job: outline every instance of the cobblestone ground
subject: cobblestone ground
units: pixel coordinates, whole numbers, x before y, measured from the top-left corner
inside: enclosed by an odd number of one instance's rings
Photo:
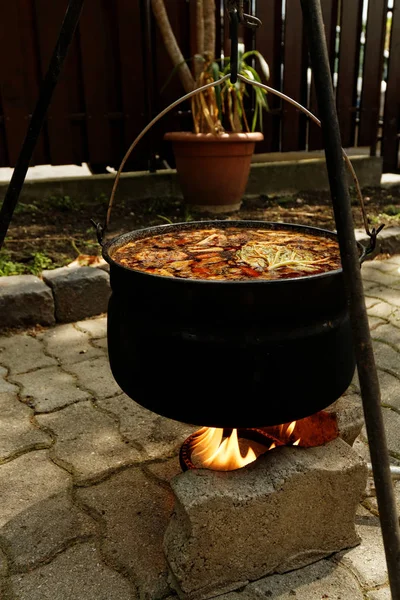
[[[140,407],[121,393],[110,374],[106,352],[106,317],[63,325],[34,334],[22,333],[0,338],[0,399],[2,419],[0,425],[0,597],[6,600],[157,600],[174,598],[168,584],[166,564],[162,549],[162,539],[174,502],[168,482],[179,470],[177,452],[184,439],[192,432],[192,428],[157,416]],[[225,600],[278,599],[318,600],[322,598],[349,600],[386,600],[390,599],[375,497],[365,498],[358,512],[357,525],[362,542],[359,547],[289,574],[272,576],[251,584],[239,593],[224,595]],[[391,461],[400,465],[400,255],[388,260],[364,264],[363,271],[372,332],[382,387],[383,407]],[[368,459],[367,440],[363,432],[355,446]],[[395,488],[400,506],[400,481]]]

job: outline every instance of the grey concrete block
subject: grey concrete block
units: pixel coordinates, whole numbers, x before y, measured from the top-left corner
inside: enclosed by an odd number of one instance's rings
[[[282,573],[307,565],[342,549],[356,546],[359,541],[354,524],[355,512],[366,484],[367,476],[365,462],[339,437],[325,446],[305,450],[287,447],[268,452],[254,463],[236,471],[222,473],[209,470],[193,470],[178,476],[171,483],[176,499],[175,509],[165,535],[164,546],[174,586],[181,598],[188,600],[204,599],[242,586],[247,581],[253,581],[272,573]]]
[[[357,394],[348,393],[343,396],[326,410],[336,415],[340,438],[342,439],[351,446],[353,445],[355,440],[359,436],[364,425],[364,418],[361,397]]]
[[[0,277],[0,329],[32,326],[37,324],[46,325],[51,325],[55,323],[54,310],[54,303],[53,296],[50,289],[39,278],[32,275],[18,275],[18,276]]]
[[[101,270],[89,267],[71,268],[63,267],[61,268],[43,272],[43,279],[53,290],[55,305],[55,312],[57,321],[62,322],[70,322],[77,321],[106,312],[109,298],[111,293],[108,274]]]

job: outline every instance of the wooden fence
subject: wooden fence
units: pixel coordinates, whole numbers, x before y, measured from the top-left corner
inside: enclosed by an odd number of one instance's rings
[[[86,0],[80,24],[49,112],[47,122],[35,152],[33,164],[79,164],[87,161],[95,171],[118,164],[126,149],[136,135],[158,111],[180,96],[183,91],[177,76],[164,86],[171,73],[171,64],[151,14],[150,0]],[[382,153],[385,171],[399,171],[400,93],[400,0],[321,0],[337,98],[337,104],[344,147],[369,146],[373,154]],[[67,4],[67,0],[15,0],[2,3],[0,26],[0,166],[14,166]],[[243,32],[246,49],[256,48],[264,55],[271,68],[270,84],[317,112],[299,0],[251,0],[264,26],[253,36],[247,31]],[[265,140],[257,152],[311,150],[323,148],[320,131],[292,106],[270,96],[270,111],[266,116],[264,126]],[[165,118],[144,140],[129,165],[131,169],[147,169],[156,156],[170,158],[169,150],[162,140],[165,130],[192,128],[188,105]],[[189,58],[195,51],[194,0],[164,0],[183,55]],[[217,52],[229,53],[228,29],[223,14],[223,0],[216,0],[218,20]]]

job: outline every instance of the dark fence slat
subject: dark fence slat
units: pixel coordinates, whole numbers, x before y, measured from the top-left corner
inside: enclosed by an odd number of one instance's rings
[[[325,31],[330,61],[331,72],[333,72],[335,57],[335,47],[336,27],[338,11],[338,5],[337,0],[321,0],[321,5],[323,14],[323,18],[325,26]],[[321,128],[310,120],[309,124],[308,145],[308,150],[322,149],[324,146]],[[314,83],[312,82],[310,97],[310,109],[314,114],[318,115],[317,102]]]
[[[362,0],[352,0],[342,3],[340,46],[339,57],[339,67],[337,93],[337,107],[342,140],[344,147],[349,147],[354,145],[355,131],[357,83],[359,59],[362,10]]]
[[[383,131],[382,149],[384,158],[383,163],[383,168],[384,172],[398,172],[400,168],[398,155],[399,149],[400,117],[400,1],[396,0],[393,13],[391,41],[388,76],[385,106],[385,115]]]
[[[281,0],[257,0],[257,16],[262,20],[263,24],[261,28],[257,31],[255,42],[256,48],[263,56],[269,65],[270,73],[270,80],[266,83],[274,88],[280,90],[282,85],[281,76],[281,67],[282,53],[281,49],[282,37],[282,4]],[[267,97],[270,112],[264,115],[264,129],[263,127],[264,141],[256,144],[256,150],[258,153],[265,152],[275,152],[279,150],[280,145],[281,101],[270,93]]]
[[[372,146],[374,152],[377,142],[380,105],[382,72],[383,70],[383,56],[386,30],[387,8],[387,0],[370,0],[368,8],[368,17],[366,33],[366,39],[363,74],[363,83],[360,108],[360,118],[358,138],[358,146]]]
[[[26,132],[31,112],[37,98],[39,89],[37,78],[35,38],[35,26],[32,11],[32,0],[19,0],[2,4],[0,24],[0,68],[3,108],[8,154],[10,166],[14,166],[18,157]],[[48,155],[46,151],[43,133],[39,139],[31,164],[42,164],[48,162]]]
[[[118,79],[116,71],[115,50],[113,46],[112,31],[115,27],[115,5],[104,0],[86,0],[81,17],[80,28],[80,41],[82,62],[83,84],[86,112],[86,121],[88,141],[89,163],[98,167],[105,166],[113,162],[113,148],[116,143],[115,130],[112,126],[110,117],[112,113],[118,113],[121,107],[118,102],[119,90]]]
[[[306,57],[304,35],[302,20],[302,12],[299,0],[287,0],[286,9],[284,47],[284,69],[283,92],[303,104],[306,102],[306,79],[305,75]],[[305,147],[305,132],[306,122],[302,113],[286,101],[283,105],[282,140],[281,151],[303,150]]]
[[[120,67],[122,101],[124,133],[124,152],[147,123],[145,88],[144,82],[148,82],[148,72],[145,72],[143,57],[146,51],[144,44],[145,38],[142,33],[145,16],[143,12],[143,6],[138,2],[126,2],[126,0],[116,0]],[[148,140],[144,139],[141,143],[140,148],[133,155],[128,163],[127,168],[135,166],[144,170],[148,165]],[[131,35],[134,29],[139,35]]]
[[[1,84],[0,86],[0,167],[5,167],[9,166],[9,161],[7,153],[6,139],[5,130],[5,122],[2,104],[1,91]]]
[[[153,105],[154,115],[185,93],[177,72],[166,86],[165,85],[173,70],[173,65],[167,53],[157,25],[154,23],[155,34],[153,38],[154,44],[154,91]],[[190,6],[186,0],[165,0],[166,9],[179,46],[185,59],[191,59],[190,28]],[[193,130],[192,120],[189,114],[190,105],[188,104],[180,107],[167,115],[154,129],[152,133],[153,147],[154,152],[160,152],[164,145],[162,139],[165,132],[177,130]],[[193,62],[188,62],[191,69]]]
[[[73,53],[76,61],[76,44],[72,44],[75,48],[71,47],[66,62],[55,91],[48,111],[47,124],[48,141],[51,163],[55,165],[61,165],[73,162],[81,162],[83,155],[75,156],[71,122],[69,116],[70,112],[77,113],[81,112],[82,108],[71,110],[69,98],[72,87],[78,83],[74,69]],[[38,34],[38,44],[40,55],[40,65],[41,75],[45,73],[56,42],[58,32],[64,17],[68,1],[54,2],[50,3],[46,0],[35,0],[35,9]]]

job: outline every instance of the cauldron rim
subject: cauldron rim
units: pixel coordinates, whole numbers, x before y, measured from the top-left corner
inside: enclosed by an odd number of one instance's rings
[[[250,220],[231,220],[227,221],[213,220],[206,220],[169,224],[165,224],[134,230],[118,235],[104,244],[102,251],[103,258],[112,266],[129,273],[133,273],[145,277],[179,283],[190,282],[195,285],[208,284],[228,285],[249,284],[253,285],[280,284],[292,284],[296,281],[314,280],[318,278],[325,278],[342,273],[342,267],[322,273],[282,279],[260,279],[230,280],[196,279],[179,277],[171,277],[149,273],[127,267],[115,261],[110,255],[110,250],[114,245],[119,247],[133,238],[153,237],[165,233],[169,230],[192,229],[215,227],[224,228],[231,227],[277,229],[287,229],[337,239],[337,234],[329,230],[306,225],[287,223]],[[362,254],[363,246],[357,242],[360,254]]]

